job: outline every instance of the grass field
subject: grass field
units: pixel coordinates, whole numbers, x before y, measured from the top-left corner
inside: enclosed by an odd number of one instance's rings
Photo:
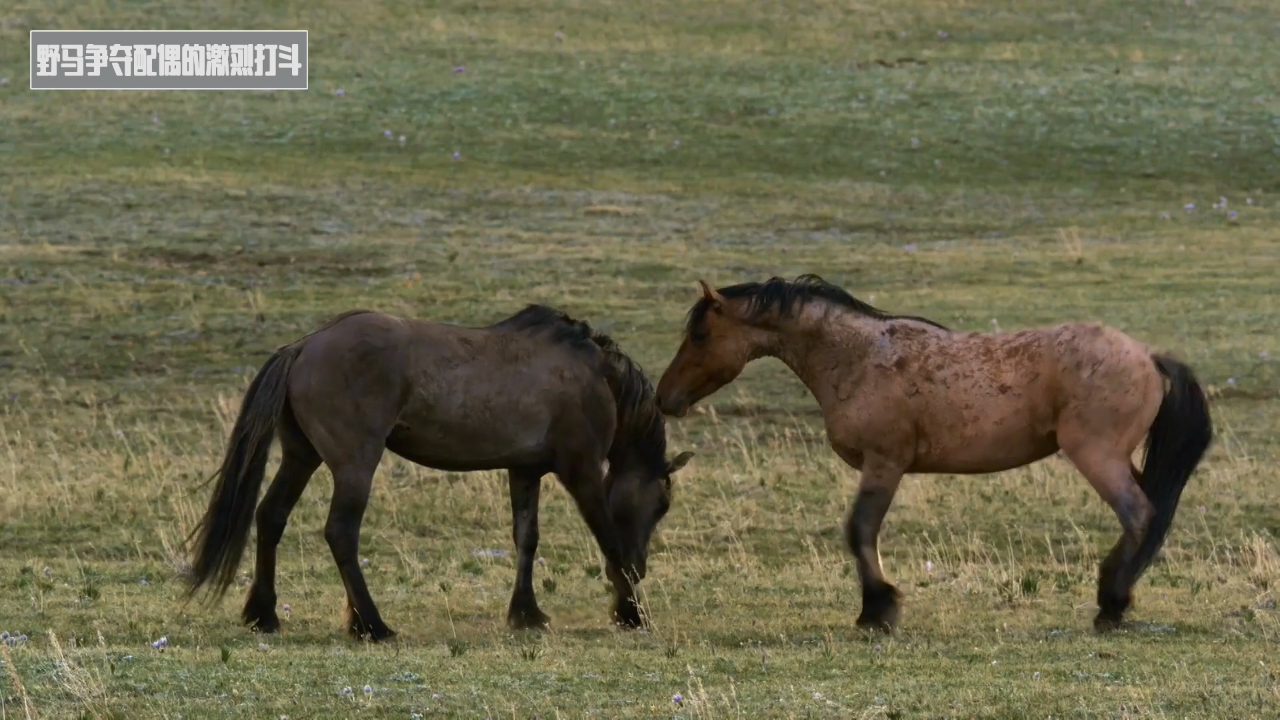
[[[1280,95],[1280,7],[1260,0],[902,0],[898,2],[481,0],[383,4],[20,0],[0,7],[0,233],[0,630],[28,639],[0,647],[0,717],[849,717],[1276,717],[1280,710],[1280,438]],[[1189,485],[1163,554],[1137,588],[1131,624],[1112,636],[1092,633],[1096,564],[1120,533],[1112,512],[1061,458],[990,477],[909,476],[889,514],[881,545],[886,571],[907,595],[902,630],[892,639],[855,630],[861,595],[839,530],[858,478],[828,450],[812,397],[778,362],[761,362],[668,431],[673,451],[696,450],[653,546],[643,593],[654,627],[639,634],[611,629],[598,551],[564,491],[545,478],[538,590],[554,631],[514,636],[503,621],[514,573],[505,477],[432,472],[388,456],[378,474],[361,542],[371,589],[398,641],[378,646],[349,642],[341,628],[342,587],[321,533],[332,481],[321,469],[294,514],[281,547],[280,600],[290,606],[282,635],[258,637],[238,625],[242,588],[213,608],[180,604],[183,539],[200,513],[244,387],[272,350],[354,306],[465,324],[488,324],[531,302],[550,303],[607,331],[656,379],[672,356],[699,277],[721,284],[814,272],[887,311],[920,314],[964,330],[1008,330],[1069,320],[1102,320],[1191,362],[1211,392],[1219,439]],[[31,29],[309,29],[310,91],[293,93],[28,92],[27,32]]]

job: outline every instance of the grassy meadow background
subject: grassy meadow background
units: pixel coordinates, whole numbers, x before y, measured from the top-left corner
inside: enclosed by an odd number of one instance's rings
[[[358,3],[17,0],[0,6],[0,630],[27,639],[0,646],[0,718],[817,717],[1276,717],[1280,710],[1280,438],[1280,96],[1280,6],[1260,0],[579,1],[523,0]],[[183,539],[200,514],[244,387],[272,350],[354,306],[465,324],[490,324],[530,302],[550,303],[611,333],[656,379],[674,353],[698,277],[722,284],[815,272],[888,311],[920,314],[964,330],[1007,330],[1071,320],[1102,320],[1190,361],[1212,393],[1219,439],[1189,486],[1162,557],[1139,585],[1129,627],[1105,638],[1092,633],[1096,564],[1120,533],[1114,515],[1060,457],[998,476],[909,476],[889,514],[881,546],[886,571],[907,595],[902,631],[892,639],[854,629],[861,594],[839,530],[858,478],[827,449],[813,399],[776,361],[761,362],[668,431],[673,450],[696,450],[653,546],[643,592],[655,625],[643,634],[612,630],[597,549],[564,491],[545,478],[537,588],[553,632],[515,636],[503,624],[514,571],[505,477],[432,472],[388,456],[379,471],[361,539],[368,581],[398,641],[380,647],[349,642],[339,625],[343,591],[321,532],[332,482],[322,468],[292,518],[281,546],[279,600],[289,606],[281,636],[256,637],[237,622],[248,574],[221,605],[180,604]],[[309,29],[309,92],[29,92],[29,29],[166,29]]]

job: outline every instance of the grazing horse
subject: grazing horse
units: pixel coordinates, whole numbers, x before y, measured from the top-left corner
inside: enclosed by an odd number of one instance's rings
[[[901,593],[884,578],[877,544],[882,522],[904,473],[983,474],[1025,466],[1061,450],[1116,513],[1124,534],[1100,566],[1095,626],[1100,632],[1117,627],[1131,601],[1131,590],[1163,544],[1184,486],[1210,444],[1213,428],[1203,391],[1188,366],[1153,351],[1116,329],[1096,324],[1068,324],[1009,333],[960,333],[923,318],[889,315],[808,274],[791,283],[778,278],[714,289],[701,280],[702,296],[690,311],[683,341],[658,385],[659,404],[666,415],[683,416],[693,404],[734,380],[748,362],[764,356],[780,359],[802,380],[821,407],[828,439],[838,456],[861,473],[859,492],[844,525],[846,542],[857,563],[864,599],[857,626],[894,631],[899,617]],[[1141,472],[1130,459],[1145,435],[1148,441]]]
[[[209,583],[219,598],[232,582],[256,515],[257,565],[242,615],[245,624],[261,632],[276,632],[275,554],[289,515],[320,463],[330,468],[335,486],[324,534],[346,590],[349,633],[378,642],[396,634],[381,620],[358,562],[359,532],[375,471],[386,449],[422,466],[453,472],[507,469],[517,554],[517,577],[506,620],[513,629],[543,627],[550,621],[535,602],[532,573],[538,540],[538,506],[542,475],[554,472],[573,499],[602,550],[615,596],[614,621],[629,628],[643,624],[634,587],[644,577],[650,536],[671,505],[671,475],[690,459],[692,452],[667,460],[665,422],[644,372],[606,336],[550,307],[531,305],[514,316],[485,328],[472,328],[401,318],[366,310],[346,312],[306,336],[277,350],[263,365],[246,392],[206,514],[198,527],[188,597]],[[274,435],[280,439],[283,459],[261,503],[255,507]]]

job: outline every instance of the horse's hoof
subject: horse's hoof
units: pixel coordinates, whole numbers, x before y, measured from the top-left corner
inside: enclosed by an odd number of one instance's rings
[[[862,612],[855,623],[859,629],[879,631],[891,634],[896,630],[900,618],[901,608],[899,600],[900,593],[890,585],[876,592],[864,593]]]
[[[384,625],[376,627],[351,627],[348,632],[354,639],[376,643],[387,641],[395,637],[397,633]]]
[[[278,618],[274,617],[268,618],[259,618],[247,620],[246,624],[252,632],[263,634],[274,634],[279,632],[281,626]]]
[[[535,606],[530,608],[509,611],[507,618],[508,627],[512,630],[546,630],[550,624],[550,618]]]
[[[623,604],[616,607],[613,613],[613,619],[615,624],[624,629],[639,629],[645,627],[645,623],[639,609],[638,605],[633,602]]]
[[[1103,634],[1118,630],[1123,626],[1123,620],[1121,617],[1108,615],[1100,612],[1094,619],[1094,627],[1096,632]]]
[[[1109,593],[1099,592],[1099,611],[1094,620],[1095,631],[1102,633],[1118,630],[1123,624],[1123,616],[1132,603],[1131,595],[1116,596]]]

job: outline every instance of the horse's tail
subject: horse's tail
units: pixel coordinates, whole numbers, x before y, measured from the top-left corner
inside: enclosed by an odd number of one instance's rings
[[[1152,359],[1161,375],[1170,381],[1170,389],[1164,397],[1148,434],[1144,464],[1140,486],[1154,507],[1154,514],[1135,557],[1134,566],[1138,576],[1147,568],[1161,547],[1170,528],[1183,488],[1211,443],[1213,434],[1212,423],[1205,395],[1192,371],[1187,365],[1166,356],[1153,355]]]
[[[215,474],[216,484],[205,515],[192,533],[197,538],[186,597],[192,597],[202,586],[212,583],[214,597],[221,597],[232,583],[247,541],[259,492],[279,420],[287,399],[287,380],[290,369],[304,344],[297,342],[277,350],[265,363],[254,378],[246,392],[221,466]]]

